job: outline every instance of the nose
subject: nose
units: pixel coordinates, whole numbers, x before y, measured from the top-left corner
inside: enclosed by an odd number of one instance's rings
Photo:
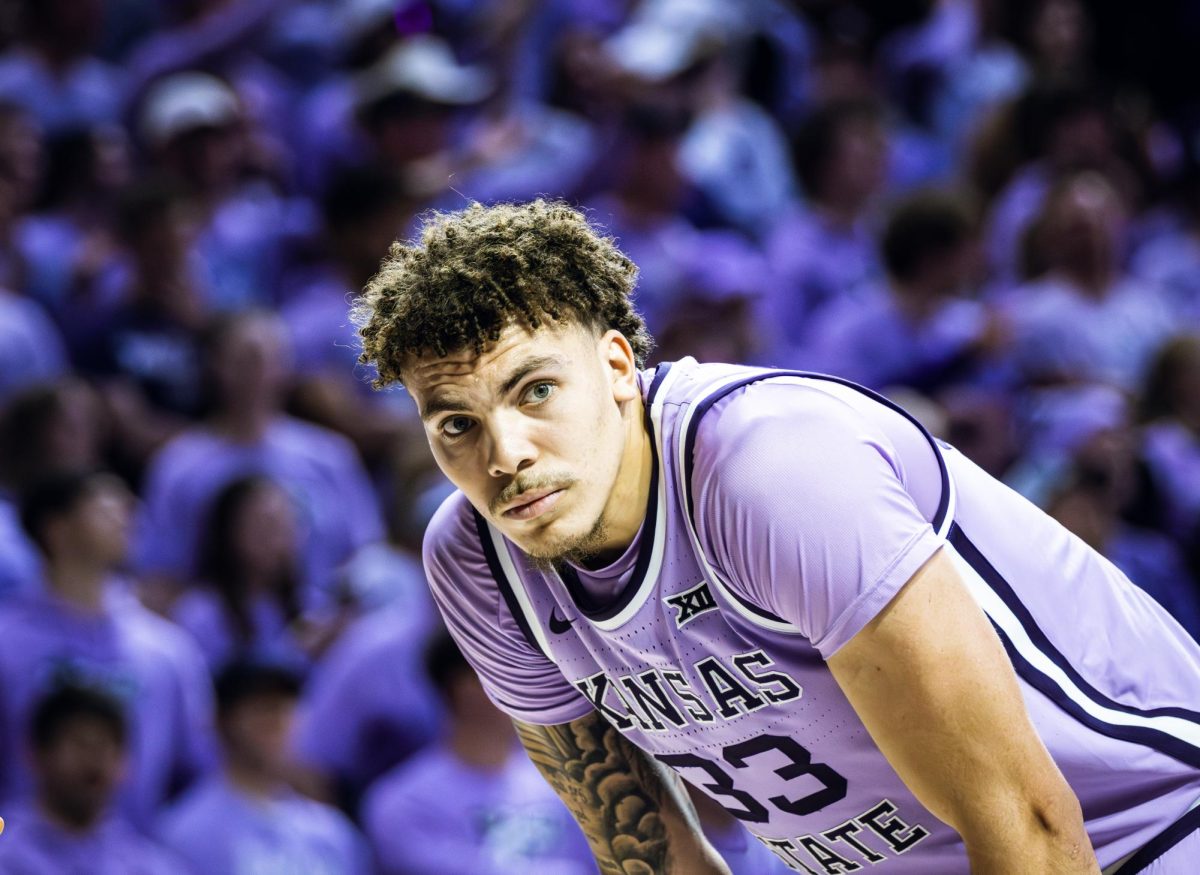
[[[488,452],[488,470],[490,475],[497,478],[510,477],[530,466],[536,461],[538,453],[536,445],[532,439],[526,417],[515,411],[498,414],[487,427],[489,443]]]

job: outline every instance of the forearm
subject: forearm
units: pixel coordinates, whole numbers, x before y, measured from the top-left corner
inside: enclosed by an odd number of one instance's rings
[[[703,836],[690,803],[676,777],[631,744],[605,720],[594,714],[559,726],[535,726],[517,723],[517,729],[529,756],[577,819],[604,875],[729,875],[729,871]]]

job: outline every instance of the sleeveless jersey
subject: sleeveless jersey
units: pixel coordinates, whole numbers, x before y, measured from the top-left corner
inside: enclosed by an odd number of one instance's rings
[[[1200,793],[1200,645],[1106,559],[880,396],[834,377],[682,361],[642,374],[643,393],[655,454],[647,516],[634,544],[609,570],[540,572],[457,492],[441,507],[426,535],[425,562],[433,592],[446,621],[495,703],[517,720],[547,724],[566,722],[596,710],[635,744],[713,797],[796,872],[823,875],[859,871],[959,875],[969,868],[962,840],[916,800],[872,741],[824,661],[871,620],[937,550],[947,550],[1008,651],[1032,722],[1081,803],[1088,833],[1103,867],[1127,857],[1185,812]]]

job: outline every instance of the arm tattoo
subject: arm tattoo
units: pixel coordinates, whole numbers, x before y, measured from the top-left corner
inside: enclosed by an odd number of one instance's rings
[[[516,722],[518,733],[532,761],[575,816],[591,846],[604,875],[654,875],[669,872],[667,830],[663,815],[678,817],[695,826],[694,815],[673,780],[596,712],[569,723],[552,726],[537,726]]]

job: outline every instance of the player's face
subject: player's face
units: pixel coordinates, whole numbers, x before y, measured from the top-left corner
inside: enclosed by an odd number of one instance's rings
[[[642,428],[635,359],[626,339],[616,330],[599,335],[580,325],[529,330],[511,326],[479,356],[470,350],[438,358],[416,359],[406,370],[406,385],[418,404],[433,454],[442,471],[464,493],[474,507],[531,557],[546,561],[595,555],[627,545],[636,533],[644,503],[637,507],[637,525],[628,520],[631,503],[637,500],[626,487],[637,479],[636,438]]]

